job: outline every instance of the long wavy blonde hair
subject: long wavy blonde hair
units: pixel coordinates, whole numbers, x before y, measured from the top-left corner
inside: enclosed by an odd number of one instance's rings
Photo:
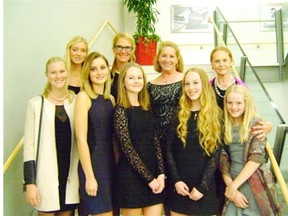
[[[199,68],[189,68],[185,73],[184,77],[182,81],[182,95],[179,102],[180,110],[178,114],[179,124],[177,127],[177,132],[179,137],[183,143],[184,147],[186,144],[186,140],[188,132],[188,121],[191,116],[191,110],[193,107],[193,103],[187,95],[185,91],[185,84],[187,73],[194,72],[199,74],[202,84],[202,92],[200,98],[201,109],[198,115],[197,128],[198,128],[199,140],[201,146],[205,151],[207,155],[211,155],[217,148],[221,142],[221,124],[222,114],[221,110],[218,106],[216,100],[215,94],[212,88],[207,75],[205,71]]]
[[[256,112],[253,97],[249,90],[246,86],[240,85],[232,85],[226,92],[224,99],[224,119],[225,121],[224,126],[225,124],[224,131],[224,140],[226,144],[232,143],[232,135],[233,119],[229,113],[227,109],[227,98],[230,93],[238,93],[244,95],[245,110],[243,114],[243,118],[242,123],[240,127],[240,134],[239,132],[240,138],[239,142],[244,143],[248,139],[251,120],[256,117],[260,117]]]

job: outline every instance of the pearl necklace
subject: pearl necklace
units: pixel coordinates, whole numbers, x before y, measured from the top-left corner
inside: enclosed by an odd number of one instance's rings
[[[235,79],[232,77],[230,77],[230,80],[228,86],[225,88],[221,87],[218,83],[217,78],[215,78],[214,83],[214,87],[217,94],[218,95],[222,98],[224,98],[225,93],[227,89],[231,86],[235,84]],[[222,94],[221,96],[221,94],[220,90],[225,91],[223,96]]]
[[[62,102],[66,99],[67,95],[66,93],[65,95],[62,99],[61,97],[60,99],[55,96],[51,90],[50,92],[50,96],[51,94],[52,98],[59,102]]]

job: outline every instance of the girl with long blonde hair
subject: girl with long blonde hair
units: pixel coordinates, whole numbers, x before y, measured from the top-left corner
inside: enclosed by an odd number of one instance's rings
[[[209,82],[208,76],[205,71],[199,68],[189,68],[185,74],[182,83],[183,92],[179,102],[180,110],[173,121],[167,138],[166,153],[168,173],[168,179],[167,206],[171,211],[171,216],[186,215],[213,215],[217,214],[217,202],[215,176],[215,172],[218,165],[220,153],[221,121],[222,116],[221,111],[216,102],[215,95]]]
[[[225,151],[222,151],[220,159],[220,167],[224,181],[226,185],[225,196],[227,197],[227,201],[223,211],[223,215],[281,215],[281,205],[279,201],[276,188],[274,183],[272,174],[266,165],[266,150],[265,152],[266,139],[262,140],[252,133],[252,128],[260,119],[259,115],[256,113],[253,98],[246,86],[234,85],[227,90],[224,99],[224,109],[225,123],[224,131]]]

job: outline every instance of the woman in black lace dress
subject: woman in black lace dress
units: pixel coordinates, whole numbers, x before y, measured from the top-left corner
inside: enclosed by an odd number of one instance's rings
[[[154,69],[161,74],[153,80],[148,82],[147,86],[151,101],[152,109],[155,115],[156,121],[156,128],[158,136],[159,136],[162,149],[164,148],[166,141],[167,132],[170,125],[170,122],[174,112],[178,108],[179,104],[179,99],[181,95],[182,90],[181,86],[181,82],[183,77],[183,71],[184,65],[182,57],[179,48],[174,42],[167,41],[160,44],[157,54],[154,61]]]
[[[123,69],[120,74],[118,84],[118,99],[114,115],[114,123],[115,131],[119,140],[120,148],[120,154],[117,166],[115,196],[117,207],[121,207],[122,215],[131,215],[160,216],[163,208],[163,196],[162,191],[165,185],[164,180],[164,168],[162,155],[159,141],[155,131],[155,127],[153,114],[150,108],[149,96],[146,87],[146,78],[143,70],[140,65],[133,63],[128,63]]]
[[[216,102],[215,95],[209,82],[208,76],[203,70],[196,68],[191,68],[186,72],[182,83],[183,93],[180,99],[180,110],[168,133],[166,150],[166,154],[169,182],[167,185],[167,205],[171,212],[171,216],[182,215],[215,215],[217,212],[217,202],[215,178],[215,172],[219,162],[220,150],[221,120],[221,111]]]

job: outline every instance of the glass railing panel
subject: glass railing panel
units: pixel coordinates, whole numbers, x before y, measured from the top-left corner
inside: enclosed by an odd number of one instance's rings
[[[242,47],[242,43],[241,46],[234,29],[240,29],[239,25],[243,25],[243,23],[234,23],[234,28],[231,27],[231,25],[227,23],[221,12],[218,9],[216,12],[216,17],[221,21],[219,25],[227,24],[227,35],[226,46],[232,51],[235,63],[235,66],[239,74],[239,68],[242,55],[243,56],[247,56],[248,60],[246,66],[245,82],[246,82],[254,97],[255,102],[257,111],[266,121],[270,121],[274,126],[272,132],[268,135],[268,140],[272,148],[274,144],[276,133],[276,125],[283,123],[283,120],[277,108],[272,105],[273,103],[269,94],[262,83],[254,69],[250,60],[250,58],[253,58],[255,54],[254,55],[246,53],[246,49]],[[276,53],[276,39],[273,40],[275,41],[271,41],[271,47],[265,51],[268,53],[266,54],[271,57],[268,59],[273,59],[273,62],[277,63]],[[260,56],[264,56],[265,50],[262,50]],[[255,43],[256,47],[258,43],[252,40],[251,44]],[[245,28],[246,30],[246,25],[250,25],[250,23],[245,23]],[[275,32],[268,32],[268,34],[275,34]],[[250,35],[251,35],[251,32],[247,31]],[[252,26],[248,27],[252,29]],[[271,49],[274,50],[272,53]],[[261,23],[259,20],[259,25]],[[223,34],[223,30],[221,33]],[[260,35],[259,38],[260,41]]]
[[[284,50],[285,56],[288,52],[288,9],[286,5],[285,11],[285,13],[283,9],[282,12],[282,22],[284,26],[283,25],[283,30],[284,46]]]

